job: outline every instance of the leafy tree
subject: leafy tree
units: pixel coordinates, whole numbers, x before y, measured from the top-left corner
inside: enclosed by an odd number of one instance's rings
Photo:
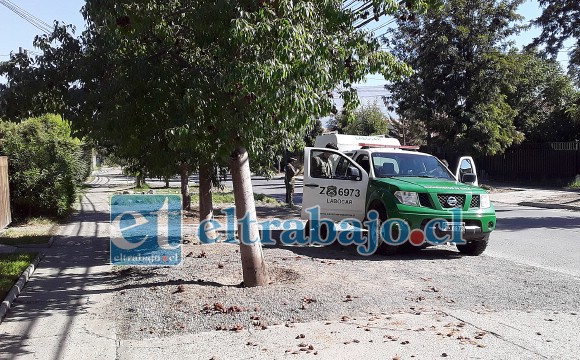
[[[330,118],[327,122],[327,129],[330,131],[337,131],[337,132],[342,134],[346,133],[346,129],[348,125],[348,117],[344,114],[337,114]]]
[[[345,114],[338,114],[328,122],[329,130],[341,133],[356,135],[384,135],[388,133],[388,126],[389,122],[377,102],[366,104],[355,110],[352,114],[352,119],[349,120],[349,116]]]
[[[314,119],[311,124],[306,130],[306,134],[304,138],[304,143],[306,147],[313,147],[315,143],[316,137],[323,134],[324,130],[324,128],[320,119]]]
[[[375,102],[371,104],[364,105],[354,112],[354,120],[348,124],[345,130],[347,133],[357,135],[386,135],[388,132],[388,120],[378,104]]]
[[[536,46],[542,43],[546,45],[545,51],[555,58],[560,50],[561,52],[567,39],[575,39],[576,43],[571,48],[569,52],[570,56],[569,68],[576,76],[576,80],[580,83],[580,2],[567,0],[539,0],[539,4],[543,9],[541,16],[533,21],[534,24],[542,29],[541,33],[533,42],[530,46]]]
[[[0,154],[4,155],[9,157],[9,176],[11,203],[15,216],[21,218],[37,215],[64,216],[74,201],[77,188],[86,178],[90,169],[90,163],[83,150],[81,141],[71,137],[70,127],[57,115],[46,115],[38,118],[30,118],[18,123],[0,121]]]
[[[416,16],[414,21],[398,20],[398,27],[391,32],[393,38],[389,44],[398,58],[408,63],[415,70],[413,75],[401,81],[393,82],[385,87],[391,92],[389,100],[402,118],[415,119],[424,123],[428,134],[427,142],[432,145],[485,154],[501,153],[509,146],[522,140],[523,136],[517,130],[513,122],[518,112],[507,104],[506,83],[511,81],[504,51],[509,45],[508,38],[519,31],[520,27],[517,23],[521,18],[516,11],[522,0],[485,1],[481,0],[448,0],[440,10]]]
[[[389,136],[396,138],[404,145],[415,145],[420,146],[426,144],[427,133],[425,129],[425,124],[414,119],[402,118],[391,118],[389,121],[390,125],[389,132]]]
[[[546,44],[545,51],[551,55],[554,59],[560,51],[564,51],[564,42],[569,39],[575,40],[575,43],[568,49],[569,59],[568,69],[571,75],[575,78],[577,87],[580,83],[580,2],[576,1],[558,0],[539,0],[540,5],[543,9],[541,16],[533,21],[534,24],[542,28],[541,34],[534,40],[530,46],[534,47],[542,44]],[[565,113],[565,116],[572,120],[574,125],[580,123],[580,96],[577,95],[576,99]],[[561,129],[564,133],[569,126],[565,126]]]
[[[572,141],[580,137],[580,122],[575,120],[572,112],[568,111],[573,105],[578,96],[578,92],[574,89],[573,81],[562,69],[556,60],[547,60],[534,50],[525,52],[510,52],[506,58],[510,72],[509,77],[511,81],[506,83],[507,103],[518,112],[514,120],[515,127],[524,134],[526,141],[533,142],[558,141]]]

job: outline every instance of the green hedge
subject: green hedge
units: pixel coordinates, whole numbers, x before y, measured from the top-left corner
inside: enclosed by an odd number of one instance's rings
[[[77,187],[83,182],[90,171],[90,164],[88,160],[81,141],[72,137],[69,125],[57,115],[46,115],[41,117],[27,119],[19,123],[5,122],[0,122],[0,154],[9,157],[9,174],[11,201],[13,214],[16,218],[22,218],[41,215],[56,216],[64,216],[75,199]]]

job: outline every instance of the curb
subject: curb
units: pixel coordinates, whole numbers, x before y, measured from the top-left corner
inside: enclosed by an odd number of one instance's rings
[[[578,206],[567,205],[561,204],[550,204],[534,202],[521,202],[516,205],[523,206],[525,206],[541,208],[552,209],[559,209],[576,211],[580,211],[580,207]]]
[[[0,305],[0,325],[11,306],[14,301],[18,296],[34,272],[38,265],[38,264],[45,255],[40,252],[35,259],[24,271],[21,275],[18,280],[8,293],[5,298]]]
[[[108,193],[120,191],[130,190],[134,188],[134,186],[126,186],[124,187],[114,188],[110,188],[107,190],[103,191],[104,193]]]

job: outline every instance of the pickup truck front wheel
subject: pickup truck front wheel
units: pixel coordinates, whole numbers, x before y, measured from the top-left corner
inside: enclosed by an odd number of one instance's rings
[[[377,253],[384,256],[391,256],[396,254],[400,251],[400,246],[396,246],[387,244],[381,240],[381,242],[377,250]],[[387,222],[388,217],[386,209],[383,204],[378,202],[374,202],[369,208],[369,211],[374,210],[378,212],[379,216],[381,226],[386,220]],[[393,237],[396,238],[398,234],[393,234]],[[393,229],[393,233],[399,230],[397,229]]]
[[[458,244],[457,247],[460,253],[471,256],[477,256],[482,254],[485,250],[488,244],[490,234],[489,233],[485,235],[480,239],[478,239],[468,242],[467,244],[461,245]]]

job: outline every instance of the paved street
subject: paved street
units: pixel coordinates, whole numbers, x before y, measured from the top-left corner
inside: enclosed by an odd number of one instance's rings
[[[518,206],[503,205],[496,203],[497,219],[497,229],[492,235],[489,246],[485,253],[487,256],[500,257],[524,264],[547,269],[580,277],[580,212],[576,211],[547,209]]]
[[[252,176],[252,182],[254,190],[254,193],[268,195],[282,202],[285,201],[285,186],[283,174],[277,174],[272,179],[268,179],[258,176]],[[298,176],[296,179],[295,194],[294,200],[296,205],[300,205],[302,202],[302,184],[303,186],[302,176]],[[156,179],[147,179],[147,183],[153,187],[160,187],[165,186],[165,183]],[[231,180],[231,176],[228,175],[227,180],[221,183],[226,187],[231,189],[233,186]],[[170,187],[179,187],[180,185],[178,177],[170,180]],[[199,184],[198,175],[194,175],[190,177],[190,184]]]

